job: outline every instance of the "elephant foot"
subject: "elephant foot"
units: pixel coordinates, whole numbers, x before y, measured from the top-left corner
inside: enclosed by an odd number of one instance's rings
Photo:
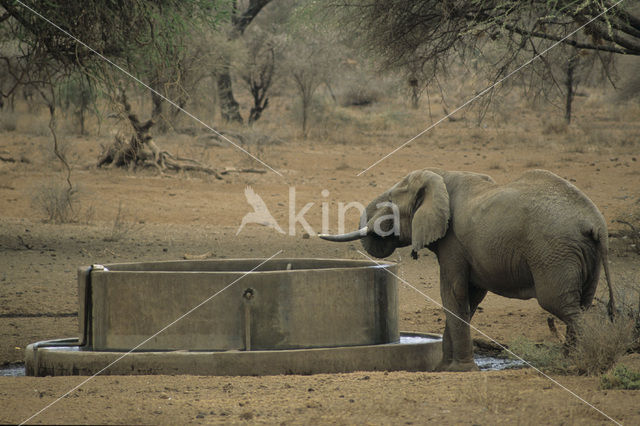
[[[439,372],[448,371],[448,368],[451,363],[451,360],[441,360],[438,364],[434,369],[433,371],[435,372]]]
[[[436,367],[434,371],[439,372],[447,371],[454,372],[480,371],[479,369],[473,360],[464,362],[458,361],[441,361]]]
[[[449,364],[447,371],[458,372],[479,371],[479,369],[473,360],[469,361],[463,362],[458,361],[454,361]]]

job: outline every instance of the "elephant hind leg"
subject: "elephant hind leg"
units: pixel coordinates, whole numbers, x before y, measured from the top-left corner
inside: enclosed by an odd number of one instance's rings
[[[580,304],[582,310],[588,309],[591,305],[596,291],[600,276],[600,258],[598,257],[594,263],[589,271],[585,271],[587,276],[585,280],[582,289]]]
[[[565,342],[566,346],[572,346],[575,340],[575,331],[577,321],[582,311],[583,294],[584,288],[582,272],[563,264],[561,268],[549,269],[534,275],[536,294],[539,305],[544,309],[557,317],[565,323],[567,327]],[[592,298],[594,294],[586,295],[586,298]]]

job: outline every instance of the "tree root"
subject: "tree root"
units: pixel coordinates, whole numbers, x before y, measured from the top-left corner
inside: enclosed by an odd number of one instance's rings
[[[138,167],[152,167],[163,173],[167,171],[191,171],[200,172],[212,175],[221,180],[222,176],[214,169],[195,160],[187,158],[177,157],[166,151],[160,150],[149,134],[150,129],[156,123],[152,120],[141,123],[137,116],[131,112],[131,107],[123,90],[119,98],[124,110],[122,115],[126,116],[134,132],[127,143],[122,136],[117,135],[112,143],[104,148],[98,159],[97,168],[108,166],[134,169]]]

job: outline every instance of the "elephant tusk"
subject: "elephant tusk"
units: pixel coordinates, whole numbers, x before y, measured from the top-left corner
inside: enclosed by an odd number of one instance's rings
[[[325,234],[319,234],[318,236],[325,240],[336,242],[347,242],[352,241],[366,237],[369,231],[368,227],[366,226],[358,230],[344,234],[335,235]]]

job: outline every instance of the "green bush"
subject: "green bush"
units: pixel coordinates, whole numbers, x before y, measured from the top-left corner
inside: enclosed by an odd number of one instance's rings
[[[622,364],[617,366],[614,370],[609,373],[602,376],[601,379],[601,389],[615,389],[636,390],[640,389],[640,372],[631,370]]]

